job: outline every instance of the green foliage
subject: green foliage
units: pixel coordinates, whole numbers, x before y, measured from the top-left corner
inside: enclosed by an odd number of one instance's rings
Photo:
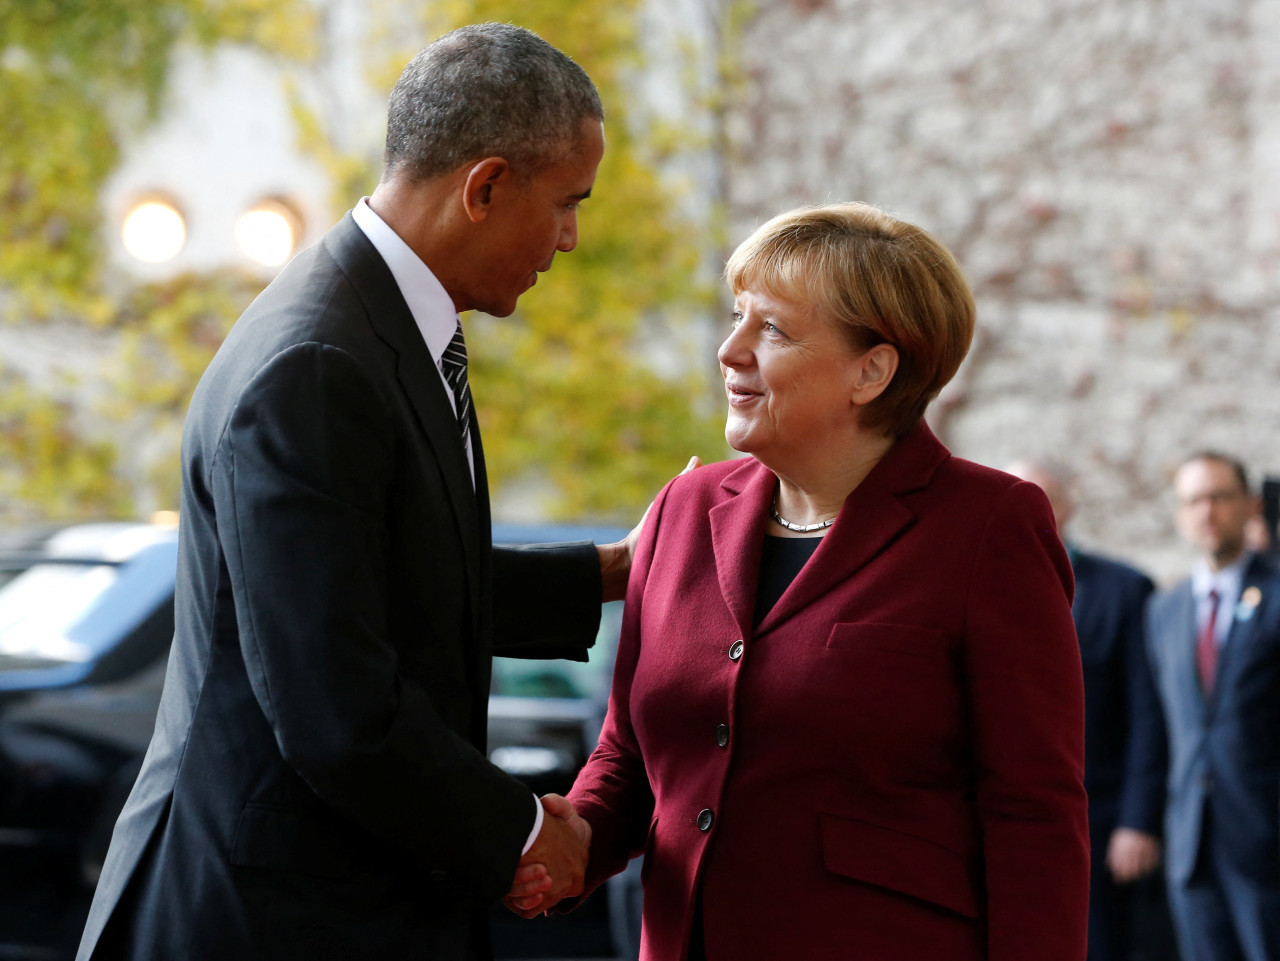
[[[714,290],[699,271],[708,228],[683,217],[678,197],[657,173],[655,149],[670,150],[654,138],[655,127],[637,114],[635,94],[626,83],[641,66],[636,35],[640,4],[634,0],[565,3],[554,0],[461,0],[432,7],[440,32],[466,22],[511,21],[532,30],[579,61],[599,87],[606,112],[606,150],[593,194],[579,214],[580,244],[574,252],[557,255],[554,267],[521,301],[517,314],[505,321],[479,316],[468,322],[473,382],[483,427],[492,485],[500,492],[505,485],[531,480],[551,485],[546,509],[558,517],[608,516],[631,519],[694,452],[711,461],[725,456],[720,407],[709,404],[716,359],[709,354],[670,372],[652,368],[644,343],[658,347],[654,355],[687,358],[697,347],[694,326],[714,305]]]
[[[112,471],[117,453],[109,443],[87,442],[74,430],[74,409],[68,400],[33,390],[25,380],[0,367],[0,501],[11,500],[38,506],[44,516],[59,517],[113,516],[128,512],[128,492]]]
[[[190,392],[230,325],[261,286],[252,278],[231,273],[185,275],[160,284],[129,286],[104,277],[100,189],[120,160],[121,142],[144,129],[163,106],[168,69],[180,44],[250,43],[296,61],[315,55],[317,17],[307,0],[0,0],[0,283],[3,318],[29,324],[51,318],[109,335],[119,346],[103,363],[96,407],[75,409],[68,385],[34,387],[11,374],[0,377],[0,515],[19,501],[27,510],[58,518],[131,514],[137,497],[158,507],[176,504],[178,440]],[[715,360],[692,333],[698,319],[714,308],[714,288],[699,269],[709,229],[684,217],[677,190],[656,171],[690,139],[639,114],[627,81],[642,67],[636,39],[640,2],[447,0],[427,5],[425,14],[399,0],[375,0],[370,10],[395,22],[382,51],[404,42],[404,17],[428,17],[426,37],[463,22],[510,20],[529,27],[582,62],[601,90],[607,113],[607,148],[593,197],[580,213],[581,246],[544,275],[515,318],[471,320],[474,383],[494,486],[499,491],[530,481],[552,493],[544,508],[557,516],[631,519],[692,452],[713,460],[725,454],[718,403],[712,403]],[[373,182],[368,157],[345,154],[323,116],[290,89],[298,144],[327,169],[341,210]],[[388,86],[416,43],[370,71]],[[87,439],[97,419],[125,439],[121,448]],[[652,357],[696,358],[662,371]]]
[[[120,302],[113,324],[120,334],[120,346],[112,363],[105,368],[110,400],[100,405],[102,413],[113,421],[131,424],[133,433],[147,438],[147,460],[131,468],[157,506],[177,506],[180,486],[179,460],[182,425],[193,389],[237,317],[263,286],[257,276],[228,271],[206,274],[185,273],[164,282],[138,287]]]
[[[176,49],[184,42],[206,48],[223,41],[251,43],[297,59],[309,55],[313,16],[304,0],[0,0],[0,221],[0,320],[30,324],[53,318],[92,327],[127,326],[127,348],[119,362],[139,361],[138,368],[118,371],[119,380],[139,387],[120,394],[110,410],[121,420],[147,409],[122,402],[130,396],[141,405],[153,391],[165,395],[170,408],[181,407],[216,345],[208,337],[184,344],[174,330],[211,324],[223,330],[253,295],[238,287],[233,297],[224,278],[187,278],[178,283],[184,294],[164,309],[138,309],[159,289],[121,290],[105,279],[100,194],[105,180],[119,163],[121,139],[141,130],[163,105],[166,76]],[[70,402],[50,387],[39,390],[11,373],[0,381],[0,509],[14,499],[53,518],[132,512],[123,471],[112,446],[82,437],[84,416],[75,416]]]

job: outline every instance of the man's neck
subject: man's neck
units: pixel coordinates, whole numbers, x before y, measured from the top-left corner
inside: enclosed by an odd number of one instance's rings
[[[415,184],[402,179],[385,180],[378,184],[368,202],[370,207],[414,252],[428,267],[448,292],[458,313],[471,309],[472,304],[462,302],[460,293],[466,286],[460,279],[456,265],[466,262],[466,252],[461,241],[462,236],[455,226],[456,211],[449,202],[455,188],[450,175]]]

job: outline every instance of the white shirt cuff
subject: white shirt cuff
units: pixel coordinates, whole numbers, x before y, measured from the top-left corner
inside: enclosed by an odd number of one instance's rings
[[[545,813],[542,805],[536,794],[534,796],[536,811],[536,816],[534,824],[522,850],[522,855],[526,853],[533,845],[540,832],[544,819]]]

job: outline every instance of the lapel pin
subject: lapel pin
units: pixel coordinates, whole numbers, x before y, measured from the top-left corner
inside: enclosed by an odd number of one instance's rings
[[[1235,612],[1235,618],[1239,621],[1248,621],[1253,617],[1262,600],[1262,591],[1256,586],[1250,586],[1243,591]]]

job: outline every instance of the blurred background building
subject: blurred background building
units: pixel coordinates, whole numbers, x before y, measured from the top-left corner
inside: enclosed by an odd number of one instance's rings
[[[229,322],[286,258],[318,237],[377,180],[385,97],[401,65],[424,43],[460,21],[507,18],[536,30],[583,62],[605,93],[610,152],[582,221],[582,248],[561,260],[513,323],[476,318],[476,386],[496,479],[499,516],[629,519],[694,450],[708,460],[725,456],[714,354],[727,313],[716,274],[727,252],[760,221],[795,204],[851,199],[872,201],[932,230],[958,254],[978,295],[980,330],[970,358],[929,419],[955,453],[999,467],[1017,456],[1052,457],[1080,474],[1078,539],[1172,579],[1188,565],[1171,526],[1170,471],[1188,451],[1210,445],[1239,455],[1258,473],[1280,471],[1280,0],[981,0],[945,6],[924,0],[677,0],[496,2],[112,0],[95,13],[36,15],[19,3],[0,4],[0,138],[0,520],[132,514],[174,505],[177,439],[187,395]]]

